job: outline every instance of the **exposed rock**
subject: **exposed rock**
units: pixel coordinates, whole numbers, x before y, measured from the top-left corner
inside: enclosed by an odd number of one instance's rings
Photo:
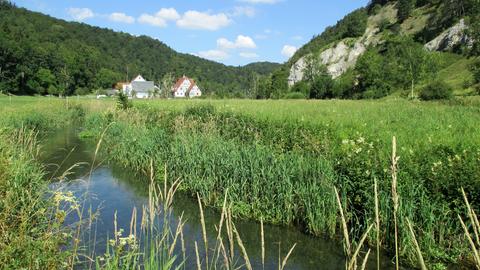
[[[347,71],[350,68],[354,66],[357,60],[366,50],[369,45],[378,41],[375,35],[378,31],[377,27],[373,29],[368,28],[362,37],[356,40],[354,44],[350,46],[347,44],[350,39],[343,40],[335,44],[331,47],[325,50],[320,53],[318,61],[327,67],[328,72],[333,78],[337,78]],[[303,79],[306,66],[306,59],[311,55],[306,55],[298,60],[295,64],[292,65],[288,81],[289,86],[292,86]]]
[[[463,44],[472,45],[472,40],[466,35],[466,31],[467,27],[463,19],[461,19],[460,22],[446,30],[434,39],[426,44],[425,48],[431,51],[449,51],[453,49],[457,46]]]

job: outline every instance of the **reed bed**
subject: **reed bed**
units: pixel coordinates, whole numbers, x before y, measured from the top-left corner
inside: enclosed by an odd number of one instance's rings
[[[371,224],[375,224],[375,232],[367,235],[364,243],[378,246],[377,251],[398,249],[398,264],[418,265],[418,253],[406,220],[414,224],[415,236],[425,261],[445,265],[461,262],[469,250],[468,244],[463,239],[463,231],[454,214],[462,208],[460,187],[465,187],[471,195],[480,192],[480,187],[472,180],[480,177],[478,169],[480,153],[475,135],[457,143],[451,141],[424,143],[404,146],[402,139],[395,154],[397,183],[392,184],[392,145],[378,139],[373,130],[371,134],[351,132],[349,127],[321,122],[316,124],[306,121],[287,120],[282,122],[250,116],[240,113],[219,111],[213,106],[195,106],[180,110],[165,110],[143,104],[126,111],[112,110],[88,115],[83,136],[97,138],[101,129],[113,122],[105,139],[105,153],[117,162],[139,171],[148,172],[149,157],[153,158],[155,168],[163,168],[165,163],[173,178],[185,179],[181,188],[195,197],[198,193],[204,203],[221,209],[224,192],[228,189],[232,212],[236,216],[256,219],[275,224],[296,224],[310,234],[337,237],[343,225],[338,218],[338,204],[334,189],[338,187],[340,199],[346,204],[345,221],[351,229],[350,238],[359,241]],[[466,107],[465,111],[478,114],[472,107]]]
[[[33,108],[32,104],[16,106],[17,104],[1,107],[2,118],[0,120],[0,264],[2,269],[58,269],[66,267],[65,262],[69,260],[71,254],[61,249],[69,239],[69,230],[61,226],[68,212],[58,207],[59,200],[72,199],[66,194],[55,193],[49,190],[45,172],[38,160],[41,150],[41,140],[49,132],[79,116],[84,111],[80,108],[72,106],[67,110],[61,102],[47,105],[38,104]]]

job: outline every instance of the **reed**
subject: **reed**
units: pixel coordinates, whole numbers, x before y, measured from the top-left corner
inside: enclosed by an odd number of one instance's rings
[[[397,149],[396,146],[396,137],[393,137],[392,142],[392,155],[391,162],[392,160],[391,169],[392,182],[391,189],[391,193],[393,204],[393,212],[394,226],[395,248],[395,266],[397,270],[399,269],[399,256],[398,235],[398,231],[397,216],[399,204],[399,196],[397,192],[397,165],[399,158],[396,154]]]
[[[374,180],[374,186],[375,206],[375,214],[376,234],[376,252],[377,270],[380,270],[380,245],[381,247],[380,241],[381,243],[380,236],[380,221],[379,204],[378,185],[376,177]]]
[[[418,261],[419,265],[422,270],[427,270],[426,264],[425,264],[421,250],[416,238],[413,228],[409,219],[407,217],[406,221],[415,246],[416,252],[418,257]]]
[[[467,213],[471,223],[471,227],[473,228],[473,236],[470,232],[467,226],[460,215],[457,216],[460,222],[471,249],[475,264],[477,269],[480,269],[480,242],[478,233],[480,230],[480,225],[478,220],[478,216],[476,214],[474,210],[471,206],[466,194],[463,188],[461,190],[465,204],[467,208]],[[472,239],[476,239],[476,243],[474,240]]]

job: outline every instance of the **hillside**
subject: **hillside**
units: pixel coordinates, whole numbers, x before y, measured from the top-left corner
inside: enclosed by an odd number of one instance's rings
[[[178,53],[161,42],[146,36],[136,37],[126,33],[120,33],[80,23],[69,22],[14,6],[4,1],[0,1],[0,88],[0,92],[11,92],[15,94],[49,94],[63,93],[67,94],[82,93],[108,87],[115,81],[130,79],[137,74],[142,74],[149,80],[160,81],[168,73],[173,73],[174,77],[185,74],[196,79],[207,94],[215,94],[221,96],[243,93],[252,85],[256,73],[263,75],[269,73],[278,66],[273,63],[264,63],[252,64],[245,67],[232,67],[187,54]]]
[[[438,1],[430,0],[417,1],[409,0],[391,1],[377,0],[371,2],[368,6],[354,11],[300,48],[289,61],[261,83],[263,89],[259,89],[260,97],[265,98],[297,97],[316,98],[379,98],[398,92],[403,95],[417,95],[421,88],[429,82],[441,80],[454,89],[456,94],[475,94],[475,84],[480,83],[471,72],[480,65],[476,58],[479,54],[480,27],[479,22],[480,6],[473,0]]]

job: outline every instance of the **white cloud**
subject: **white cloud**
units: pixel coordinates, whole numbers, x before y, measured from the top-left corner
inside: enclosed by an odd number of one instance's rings
[[[198,57],[199,56],[207,59],[221,61],[219,60],[224,60],[228,58],[229,58],[229,54],[227,52],[220,50],[211,50],[207,51],[202,51],[198,53]]]
[[[215,14],[211,14],[203,12],[193,11],[186,11],[180,19],[176,22],[178,27],[188,29],[201,30],[205,30],[214,31],[227,26],[231,23],[231,21],[226,14],[222,13]]]
[[[243,2],[253,4],[275,4],[281,1],[282,0],[238,0],[239,2]]]
[[[217,41],[217,47],[223,50],[229,49],[233,49],[237,46],[236,45],[234,42],[227,40],[229,39],[223,38],[219,38]]]
[[[181,16],[179,14],[174,8],[161,8],[157,13],[153,14],[154,15],[143,13],[138,19],[139,23],[147,24],[158,27],[166,27],[168,21],[175,21],[179,20]]]
[[[297,40],[298,41],[303,40],[303,36],[297,35],[292,37],[293,40]]]
[[[289,57],[289,58],[293,56],[297,50],[298,49],[294,46],[289,45],[285,45],[282,50],[281,53],[284,56]]]
[[[217,47],[222,50],[233,49],[255,49],[257,46],[254,41],[251,37],[242,35],[238,35],[235,41],[236,42],[229,41],[228,39],[224,38],[219,38],[217,41]]]
[[[233,17],[244,16],[250,17],[251,18],[255,16],[256,14],[256,9],[250,6],[235,6],[233,10],[229,15]]]
[[[125,13],[116,12],[111,14],[108,17],[108,19],[115,22],[119,22],[124,23],[131,24],[135,22],[135,18],[131,16],[126,15]]]
[[[163,19],[167,21],[169,20],[174,21],[175,21],[181,18],[178,12],[173,8],[162,8],[161,10],[156,13],[156,17],[162,18]]]
[[[239,55],[244,58],[250,58],[248,59],[254,58],[258,58],[259,56],[258,54],[250,52],[241,52]]]
[[[237,38],[235,43],[237,48],[244,48],[253,49],[257,47],[253,39],[248,36],[239,35]]]
[[[94,17],[95,15],[91,9],[87,8],[69,8],[68,7],[67,12],[73,19],[77,21],[81,21]]]
[[[138,22],[142,23],[143,24],[147,24],[158,27],[165,27],[167,26],[167,22],[163,19],[162,18],[147,14],[143,14],[138,18]]]

